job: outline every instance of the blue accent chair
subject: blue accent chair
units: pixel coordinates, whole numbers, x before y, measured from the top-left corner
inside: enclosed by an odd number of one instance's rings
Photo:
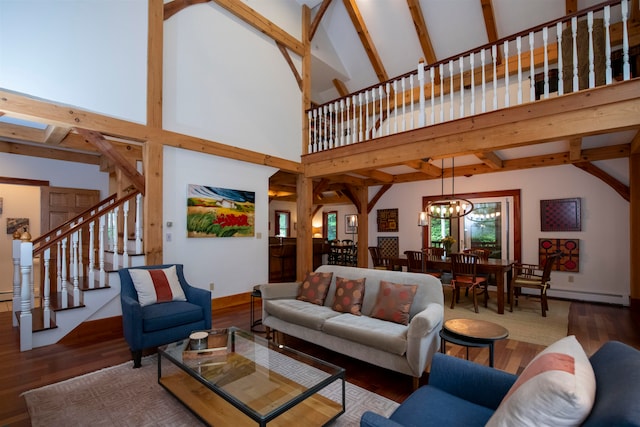
[[[141,367],[142,350],[170,343],[185,338],[194,330],[210,329],[212,324],[211,309],[211,291],[190,286],[185,279],[182,264],[165,264],[139,267],[125,268],[118,271],[120,277],[121,287],[120,297],[122,306],[123,328],[124,336],[131,350],[135,368]],[[178,278],[187,300],[158,303],[142,307],[138,301],[138,296],[129,271],[131,269],[164,269],[175,265]]]
[[[429,378],[429,384],[421,387],[413,393],[387,418],[369,411],[362,414],[360,427],[439,426],[484,426],[496,409],[517,378],[515,375],[452,356],[436,353],[433,358]],[[589,358],[594,370],[596,379],[596,394],[594,407],[582,426],[640,426],[640,354],[639,350],[615,340],[606,343]]]

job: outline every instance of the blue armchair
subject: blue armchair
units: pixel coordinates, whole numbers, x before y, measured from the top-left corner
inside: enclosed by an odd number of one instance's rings
[[[439,426],[484,426],[496,409],[517,378],[515,375],[455,357],[436,353],[433,358],[429,378],[429,384],[420,388],[410,395],[394,412],[389,418],[370,412],[364,412],[360,423],[360,427]],[[623,343],[611,341],[606,343],[589,358],[595,374],[596,382],[595,402],[588,417],[582,426],[640,426],[640,351]]]
[[[190,286],[185,279],[182,264],[166,264],[161,265],[127,268],[118,270],[121,284],[121,297],[124,336],[131,350],[135,369],[141,366],[142,350],[155,347],[185,338],[194,330],[210,329],[212,324],[211,311],[211,291]],[[186,301],[176,301],[157,303],[144,306],[140,305],[137,292],[129,270],[136,269],[165,269],[175,265],[178,279],[186,297]]]

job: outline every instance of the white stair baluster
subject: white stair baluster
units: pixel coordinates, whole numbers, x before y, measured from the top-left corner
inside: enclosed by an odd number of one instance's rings
[[[363,135],[363,119],[362,114],[363,116],[363,108],[362,104],[363,100],[362,97],[362,93],[361,91],[358,95],[359,116],[359,122],[358,141],[360,142],[364,140]]]
[[[589,83],[589,88],[595,88],[595,74],[594,57],[593,34],[593,12],[591,11],[587,13],[588,36],[588,59],[589,63],[588,66],[589,70],[588,79]]]
[[[508,40],[503,43],[504,49],[505,75],[504,73],[505,79],[505,107],[510,107],[510,99],[509,76],[509,57],[508,52],[509,54]]]
[[[518,81],[517,102],[517,106],[518,105],[522,104],[522,72],[521,49],[521,38],[519,35],[516,40],[517,55]]]
[[[345,100],[346,125],[344,126],[346,127],[345,132],[345,144],[348,145],[352,143],[351,121],[350,112],[350,98],[347,97]]]
[[[313,113],[313,139],[312,152],[316,152],[319,151],[319,135],[321,130],[319,124],[317,114],[318,109],[314,109],[312,113]]]
[[[562,96],[564,94],[563,79],[563,73],[562,36],[563,30],[561,21],[556,24],[557,46],[557,59],[558,81],[558,96]]]
[[[78,267],[79,271],[79,277],[83,277],[84,276],[83,249],[83,232],[82,228],[78,228],[78,257],[79,263]],[[80,223],[82,223],[83,219],[80,219]]]
[[[431,93],[430,101],[431,109],[430,115],[431,125],[435,124],[435,71],[434,67],[431,67],[430,70]]]
[[[383,113],[383,87],[381,84],[378,88],[379,110],[380,115],[379,120],[379,129],[378,134],[380,137],[383,136],[383,122],[384,118]]]
[[[628,7],[628,0],[622,0],[621,5],[622,16],[623,38],[623,80],[626,81],[630,79],[629,47],[628,27],[627,29],[629,12]]]
[[[439,64],[439,76],[440,80],[439,84],[440,88],[440,123],[443,123],[445,119],[444,118],[444,66],[441,62],[441,64]]]
[[[493,77],[493,111],[497,110],[498,106],[498,96],[497,94],[498,90],[497,85],[498,81],[497,72],[497,45],[493,45],[491,50],[492,54]]]
[[[329,147],[329,127],[328,123],[329,119],[328,112],[328,106],[324,104],[323,109],[322,122],[324,131],[322,141],[322,150],[327,150]]]
[[[51,324],[50,294],[51,290],[50,273],[50,267],[51,249],[47,248],[43,254],[43,260],[44,268],[43,272],[44,276],[43,285],[43,297],[42,302],[43,314],[43,318],[44,328],[50,328]]]
[[[88,271],[88,288],[95,288],[95,237],[95,220],[92,220],[89,225],[89,250],[88,256],[89,260]]]
[[[70,259],[71,263],[71,273],[70,271],[73,287],[73,297],[74,305],[78,305],[80,302],[79,277],[79,272],[78,267],[79,263],[78,258],[78,247],[79,237],[78,232],[74,232],[71,236],[71,240],[72,242]]]
[[[61,260],[62,269],[61,274],[61,288],[62,304],[62,308],[67,308],[68,304],[68,297],[67,299],[69,281],[68,283],[68,267],[67,254],[68,238],[66,237],[62,240],[61,255],[62,253]]]
[[[397,90],[397,80],[394,80],[393,84],[394,100],[394,134],[398,134],[398,112],[397,95],[398,91]]]
[[[104,288],[105,284],[105,250],[106,252],[105,243],[105,239],[107,231],[106,222],[108,218],[108,214],[104,214],[99,219],[99,232],[98,236],[99,242],[99,250],[98,254],[99,264],[99,286]]]
[[[352,131],[351,135],[352,143],[354,143],[359,142],[358,135],[358,125],[359,121],[357,119],[357,104],[358,106],[357,99],[358,99],[356,95],[352,95],[353,120]]]
[[[386,130],[386,134],[389,135],[390,133],[390,123],[391,119],[390,106],[390,84],[388,81],[386,84],[386,95],[387,111]]]
[[[308,142],[307,153],[312,153],[313,151],[312,131],[313,127],[312,116],[312,111],[308,111],[307,113],[308,129]]]
[[[129,204],[128,200],[123,203],[123,260],[122,258],[123,267],[130,267],[129,261],[128,246],[128,222]]]
[[[113,252],[112,268],[116,270],[120,268],[121,266],[119,259],[118,244],[118,230],[119,210],[119,206],[116,206],[113,210],[112,214],[111,235],[110,233],[111,240],[112,254]]]
[[[612,83],[611,55],[611,50],[610,27],[610,6],[606,6],[604,9],[604,16],[605,38],[605,60],[606,64],[605,79],[605,83],[608,85]]]
[[[530,69],[530,87],[529,100],[530,102],[535,100],[535,73],[534,50],[534,43],[535,45],[534,37],[534,33],[530,31],[529,36],[529,47]]]
[[[21,242],[20,249],[21,292],[21,296],[20,319],[19,323],[20,327],[20,351],[32,350],[32,337],[33,321],[31,309],[31,291],[32,287],[31,283],[33,259],[32,261],[33,245],[31,242]]]
[[[410,75],[409,79],[410,85],[410,129],[414,129],[415,128],[414,123],[414,80],[413,75]]]
[[[544,26],[543,31],[543,35],[544,57],[544,97],[546,100],[549,96],[549,73],[548,54],[547,50],[548,46],[548,28]]]
[[[459,63],[460,85],[460,118],[461,118],[465,117],[464,98],[464,61],[463,57],[459,57]]]
[[[345,130],[345,123],[346,119],[345,110],[345,100],[341,99],[339,103],[340,105],[340,125],[341,123],[340,130],[340,146],[343,146],[347,144],[345,140],[346,133]],[[348,109],[348,104],[347,106],[347,111]],[[348,127],[348,123],[347,121],[347,125]]]
[[[375,89],[371,89],[371,117],[370,128],[368,128],[369,132],[368,131],[370,140],[371,139],[375,138],[376,126],[376,94]]]
[[[370,125],[369,104],[369,93],[368,89],[365,93],[364,101],[365,103],[365,121],[364,136],[365,140],[371,139],[370,138],[369,133],[370,129]]]
[[[402,126],[401,130],[404,131],[406,130],[406,114],[405,101],[406,95],[405,91],[406,87],[405,81],[405,77],[402,77],[401,83],[402,95]]]
[[[328,107],[328,149],[333,149],[335,145],[334,144],[335,131],[333,122],[334,122],[333,108],[333,104],[329,104]]]
[[[577,40],[577,17],[573,17],[571,20],[572,36],[572,48],[573,68],[572,73],[573,71],[573,87],[572,91],[576,93],[579,89],[578,66]]]
[[[471,53],[469,57],[470,61],[470,69],[471,83],[471,87],[470,91],[471,91],[470,114],[473,115],[475,114],[475,58],[475,54]]]
[[[449,86],[450,93],[449,95],[450,101],[449,116],[450,120],[454,120],[454,68],[454,64],[453,60],[449,60],[449,78],[450,88]]]
[[[481,89],[481,112],[486,112],[486,86],[485,63],[485,49],[481,49],[480,55],[481,61]]]
[[[419,120],[418,124],[420,128],[425,126],[425,102],[424,81],[425,77],[424,68],[424,64],[422,61],[418,63],[417,75],[419,86]]]
[[[136,254],[143,254],[142,241],[142,195],[137,193],[136,200],[136,206],[135,229],[135,248]]]

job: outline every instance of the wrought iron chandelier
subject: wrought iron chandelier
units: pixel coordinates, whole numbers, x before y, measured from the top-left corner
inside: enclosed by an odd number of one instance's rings
[[[455,196],[455,189],[454,185],[455,175],[455,159],[452,157],[452,171],[451,184],[452,188],[451,195],[444,195],[444,159],[442,160],[441,173],[441,199],[430,201],[427,206],[425,211],[420,213],[419,225],[426,225],[426,218],[429,217],[441,219],[447,219],[464,217],[472,212],[474,208],[473,203],[466,199]]]

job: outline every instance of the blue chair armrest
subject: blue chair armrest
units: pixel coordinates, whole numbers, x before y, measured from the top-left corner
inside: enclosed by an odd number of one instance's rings
[[[137,350],[142,349],[142,343],[143,321],[142,308],[137,300],[128,296],[121,295],[121,302],[123,321],[123,325],[129,326],[123,328],[124,337],[129,344],[132,350]]]
[[[402,427],[402,425],[381,415],[375,413],[370,411],[363,412],[360,422],[360,427]]]
[[[191,303],[201,306],[203,310],[205,321],[205,329],[210,329],[212,324],[211,292],[210,291],[188,285],[183,287],[187,300]]]
[[[429,378],[429,385],[465,400],[492,409],[496,409],[517,378],[515,375],[459,358],[435,352],[432,362]]]

